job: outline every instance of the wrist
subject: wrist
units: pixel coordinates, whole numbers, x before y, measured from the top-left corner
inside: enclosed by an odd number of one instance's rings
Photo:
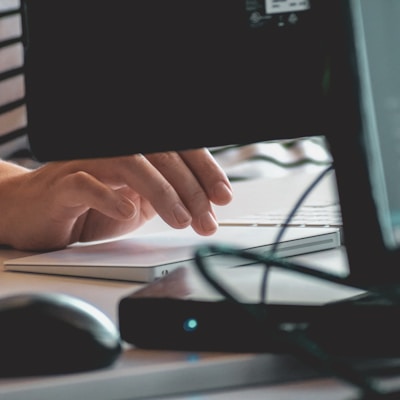
[[[11,177],[26,173],[30,171],[28,168],[21,166],[9,161],[6,161],[0,160],[0,181],[2,181],[5,179],[11,178]]]

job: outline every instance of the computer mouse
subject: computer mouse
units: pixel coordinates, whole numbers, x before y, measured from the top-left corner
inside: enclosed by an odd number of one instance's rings
[[[85,301],[66,294],[52,293],[29,293],[8,296],[0,299],[0,376],[7,377],[14,376],[45,375],[62,374],[92,370],[109,366],[116,360],[122,350],[119,332],[113,322],[100,310]]]

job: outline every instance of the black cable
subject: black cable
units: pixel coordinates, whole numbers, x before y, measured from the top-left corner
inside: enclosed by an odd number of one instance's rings
[[[281,268],[286,270],[293,271],[334,283],[367,291],[375,292],[379,297],[392,299],[392,290],[387,291],[390,296],[386,297],[384,288],[372,288],[357,284],[345,277],[315,269],[299,263],[268,255],[264,255],[247,250],[243,250],[232,246],[218,244],[200,246],[195,253],[195,260],[197,268],[208,283],[227,299],[252,316],[259,324],[260,329],[270,338],[274,338],[279,348],[285,348],[293,355],[304,361],[308,364],[334,375],[338,378],[353,385],[361,391],[358,400],[392,400],[400,398],[400,391],[382,392],[376,385],[375,380],[370,378],[366,372],[359,371],[351,365],[350,361],[330,354],[323,350],[318,343],[309,338],[303,323],[297,325],[288,323],[293,327],[289,330],[268,321],[268,306],[261,307],[254,307],[254,304],[241,302],[220,282],[212,276],[208,264],[214,255],[222,255],[233,256],[248,261]],[[316,305],[320,313],[324,305]]]
[[[288,215],[286,219],[282,225],[278,233],[271,250],[270,255],[273,257],[276,253],[278,249],[279,244],[286,230],[294,216],[302,204],[315,187],[316,187],[329,171],[333,170],[333,165],[332,165],[323,170],[313,181],[306,189],[298,199]],[[261,284],[260,297],[261,302],[265,302],[266,296],[268,275],[270,267],[267,264],[266,266]]]
[[[234,256],[261,263],[265,265],[271,265],[313,276],[325,280],[349,286],[365,289],[365,287],[355,286],[345,278],[329,273],[319,271],[297,263],[293,263],[286,260],[263,255],[229,246],[219,245],[206,245],[198,248],[195,253],[196,266],[204,278],[221,294],[240,308],[251,314],[258,322],[260,327],[267,336],[274,339],[280,348],[286,348],[291,354],[300,358],[308,364],[332,374],[362,390],[363,394],[368,395],[372,399],[381,394],[372,380],[352,367],[347,362],[327,354],[318,344],[307,337],[302,326],[287,331],[279,326],[269,323],[268,316],[268,307],[258,308],[254,307],[250,304],[241,302],[227,289],[210,274],[206,264],[215,254]]]
[[[266,290],[268,274],[271,266],[273,266],[318,278],[322,280],[375,293],[379,296],[392,300],[400,301],[397,292],[393,294],[392,288],[373,288],[359,285],[345,277],[315,269],[299,263],[283,259],[275,256],[283,236],[293,217],[306,198],[319,183],[327,173],[333,169],[331,165],[322,171],[297,200],[279,231],[271,251],[267,256],[229,246],[219,245],[209,245],[199,247],[195,254],[196,265],[203,276],[221,295],[249,313],[260,323],[260,328],[264,330],[266,334],[275,338],[278,344],[285,346],[293,355],[297,356],[312,365],[332,373],[341,379],[356,386],[361,392],[360,400],[388,400],[399,398],[400,391],[384,393],[375,386],[374,380],[370,379],[366,373],[359,372],[347,361],[328,354],[314,341],[308,338],[303,328],[293,328],[289,332],[268,322],[268,307],[253,307],[249,304],[240,302],[225,286],[211,275],[205,261],[210,260],[215,254],[238,257],[253,263],[260,263],[264,265],[264,271],[260,294],[261,300],[259,305],[266,304]]]

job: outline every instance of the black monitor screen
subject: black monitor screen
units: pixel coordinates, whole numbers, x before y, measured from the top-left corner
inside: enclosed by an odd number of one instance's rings
[[[26,85],[29,135],[33,152],[39,160],[64,159],[120,155],[254,142],[272,139],[319,135],[323,134],[323,88],[327,62],[320,30],[325,21],[319,17],[322,0],[81,0],[24,0],[26,37]]]
[[[398,73],[400,69],[400,53],[398,47],[400,40],[400,30],[398,22],[400,15],[400,2],[396,0],[338,0],[337,23],[342,29],[331,39],[333,57],[330,101],[332,113],[330,119],[329,137],[334,159],[344,225],[344,238],[348,255],[351,275],[355,281],[370,284],[395,284],[400,282],[400,188],[399,184],[400,168],[400,82]]]
[[[362,87],[362,105],[364,113],[365,125],[364,143],[366,150],[370,177],[372,184],[373,196],[377,210],[384,240],[388,248],[396,248],[400,246],[400,187],[399,183],[400,169],[400,81],[399,77],[400,65],[400,53],[399,49],[400,33],[398,22],[400,15],[400,2],[393,0],[386,0],[384,8],[379,2],[371,0],[353,1],[354,11],[363,17],[355,21],[355,29],[359,39],[358,53],[360,76]]]

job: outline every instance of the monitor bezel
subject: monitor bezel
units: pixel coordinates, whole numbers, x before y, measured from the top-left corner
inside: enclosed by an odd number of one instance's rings
[[[333,18],[343,29],[337,31],[331,41],[332,57],[332,90],[330,96],[330,107],[331,111],[328,136],[334,163],[343,220],[344,241],[348,259],[349,277],[352,282],[368,286],[397,285],[400,281],[400,249],[389,248],[385,242],[374,199],[365,138],[369,129],[376,129],[370,125],[366,107],[366,100],[364,96],[368,95],[365,89],[361,71],[365,71],[365,60],[360,54],[361,43],[364,39],[358,26],[361,16],[356,3],[361,0],[341,0],[336,3]]]

